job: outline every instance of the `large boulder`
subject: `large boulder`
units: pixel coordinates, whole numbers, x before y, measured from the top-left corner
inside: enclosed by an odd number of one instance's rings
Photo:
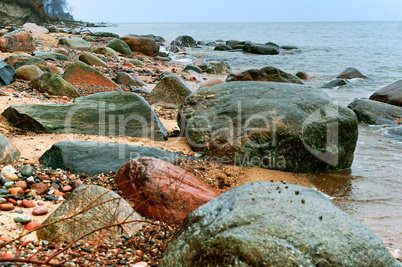
[[[49,30],[47,28],[36,25],[38,24],[32,23],[26,23],[23,25],[23,29],[24,29],[30,32],[30,33],[45,34],[49,33]]]
[[[1,61],[0,62],[0,87],[7,85],[9,85],[15,81],[16,79],[16,73],[14,69],[9,65]]]
[[[43,75],[44,73],[40,68],[34,65],[24,65],[16,70],[16,78],[28,81],[30,81],[39,76]]]
[[[107,63],[96,56],[92,54],[88,53],[83,53],[79,56],[79,60],[87,64],[87,65],[94,66],[98,66],[106,68],[108,67],[108,65]]]
[[[12,32],[11,32],[4,35],[0,37],[0,51],[5,52],[14,52],[18,51],[23,52],[31,52],[35,51],[35,43],[33,38],[29,32],[24,30],[17,30]]]
[[[37,230],[37,235],[40,239],[58,243],[65,242],[75,242],[77,238],[83,236],[82,242],[99,242],[111,244],[121,240],[123,235],[134,235],[141,229],[144,224],[144,219],[137,213],[133,209],[124,199],[114,192],[103,187],[92,185],[87,186],[81,186],[73,191],[70,197],[59,206],[41,225],[48,225]]]
[[[212,62],[208,62],[208,68],[206,69],[206,73],[216,75],[226,75],[230,73],[230,69],[231,69],[228,63],[226,62],[222,62],[210,61]]]
[[[100,47],[98,48],[97,48],[93,50],[92,49],[92,53],[99,54],[101,54],[108,57],[115,57],[117,56],[117,52],[113,49],[109,47]]]
[[[178,76],[174,74],[170,74],[163,77],[153,89],[150,94],[149,97],[150,100],[155,103],[164,103],[175,104],[180,105],[188,95],[190,95],[192,92],[182,79]]]
[[[343,86],[350,84],[349,80],[343,79],[338,78],[324,85],[323,88],[330,88],[330,89]]]
[[[186,35],[182,35],[178,37],[173,41],[178,47],[196,47],[197,45],[197,43],[193,37]]]
[[[133,93],[123,92],[110,92],[106,93],[99,93],[75,99],[74,103],[62,104],[48,104],[44,105],[40,104],[12,106],[8,108],[3,112],[3,116],[14,126],[28,131],[37,132],[72,133],[98,135],[106,136],[113,135],[149,138],[153,140],[166,140],[167,136],[167,132],[151,107],[143,98]]]
[[[4,136],[0,133],[0,165],[6,165],[10,164],[14,162],[18,159],[20,155],[20,151]]]
[[[232,47],[226,44],[219,44],[213,49],[216,51],[225,51],[232,50]]]
[[[302,80],[295,76],[291,74],[285,72],[275,67],[268,66],[261,69],[252,69],[236,74],[232,73],[227,77],[226,82],[241,81],[255,81],[274,82],[291,83],[300,84],[304,84]]]
[[[131,51],[135,52],[139,52],[144,54],[150,56],[154,57],[158,55],[160,47],[159,46],[153,39],[142,37],[128,36],[124,36],[120,38],[120,39],[127,43],[131,50]]]
[[[189,144],[192,149],[209,157],[219,157],[235,165],[246,165],[286,171],[305,173],[347,169],[351,166],[358,135],[358,126],[356,116],[351,110],[332,103],[332,99],[325,93],[320,90],[302,85],[287,83],[263,82],[233,82],[209,87],[202,87],[186,98],[179,110],[178,123]]]
[[[237,187],[221,195],[194,211],[188,216],[179,229],[179,236],[170,242],[164,254],[161,266],[251,266],[343,266],[347,267],[366,266],[396,267],[401,266],[392,256],[383,242],[358,220],[353,218],[338,208],[322,194],[316,190],[298,185],[275,182],[256,182]]]
[[[111,48],[116,51],[124,55],[131,55],[133,54],[130,48],[126,42],[122,40],[118,39],[114,39],[112,40],[105,46]]]
[[[47,62],[43,59],[25,54],[20,54],[22,55],[14,55],[7,58],[3,61],[13,67],[15,69],[17,69],[23,66],[28,65],[34,65],[38,67],[42,70],[45,71],[49,71],[49,69],[47,66]]]
[[[348,107],[355,112],[359,122],[363,122],[363,123],[375,125],[390,124],[402,124],[402,107],[392,105],[372,100],[358,99],[349,104]]]
[[[44,166],[50,167],[54,169],[60,168],[75,173],[87,173],[91,175],[105,173],[111,171],[116,172],[125,164],[132,159],[139,157],[150,157],[160,159],[167,162],[173,162],[180,158],[185,158],[179,154],[156,148],[115,143],[107,143],[84,141],[62,141],[55,144],[40,157],[39,162]]]
[[[367,77],[360,72],[360,71],[355,68],[349,67],[336,77],[338,78],[345,79],[353,79],[358,78],[367,79]]]
[[[44,75],[38,76],[32,80],[31,85],[34,88],[43,93],[47,93],[51,95],[64,96],[75,98],[81,96],[77,91],[72,84],[66,81],[58,75],[51,73],[45,73]]]
[[[154,35],[154,34],[139,35],[135,34],[129,34],[130,36],[143,37],[147,38],[152,39],[156,42],[159,43],[163,43],[167,41],[163,38],[164,37]]]
[[[63,75],[63,79],[73,84],[83,84],[103,86],[113,88],[119,88],[119,86],[111,80],[101,73],[90,66],[81,61],[75,61],[67,67]]]
[[[276,55],[280,53],[280,48],[272,45],[261,44],[251,43],[246,43],[242,48],[244,52],[245,52],[253,54],[272,55]]]
[[[119,188],[122,192],[122,196],[131,200],[135,203],[136,211],[140,213],[141,215],[152,219],[170,223],[178,224],[182,222],[190,212],[214,198],[218,196],[219,192],[211,187],[199,178],[179,167],[155,158],[140,157],[132,160],[123,166],[116,175],[115,181]]]
[[[70,60],[70,58],[66,55],[60,53],[45,51],[34,51],[33,54],[36,57],[41,58],[45,60],[49,60],[53,61],[60,60]]]
[[[63,45],[65,45],[72,48],[90,48],[91,46],[91,44],[83,39],[78,37],[69,36],[67,37],[60,38],[58,44]]]
[[[378,101],[402,107],[402,80],[393,83],[387,86],[372,94],[369,99],[372,100]]]
[[[116,76],[116,83],[121,85],[139,87],[143,87],[147,85],[147,84],[138,78],[131,75],[127,73],[123,72],[118,72]]]

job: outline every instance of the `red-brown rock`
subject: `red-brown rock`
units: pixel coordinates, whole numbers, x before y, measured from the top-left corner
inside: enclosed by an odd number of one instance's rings
[[[15,199],[11,198],[9,198],[6,200],[14,206],[17,206],[17,202],[18,203]]]
[[[24,181],[19,181],[15,183],[15,187],[18,187],[22,189],[22,190],[26,190],[27,188],[27,183]]]
[[[64,192],[69,192],[73,190],[73,187],[69,185],[67,185],[63,187],[61,191]]]
[[[10,194],[20,197],[24,197],[25,195],[24,190],[22,188],[18,187],[13,187],[15,188],[10,188],[8,189],[10,193]]]
[[[0,38],[0,50],[3,52],[13,52],[17,51],[26,52],[32,52],[36,50],[34,40],[30,33],[28,31],[22,30],[17,30],[6,34],[1,37]]]
[[[42,195],[49,191],[48,186],[43,183],[38,183],[33,185],[32,184],[31,189],[36,191],[37,195]]]
[[[36,207],[32,212],[32,215],[36,216],[40,216],[45,215],[48,213],[48,209],[44,206],[40,206]]]
[[[118,172],[115,178],[115,181],[121,191],[123,196],[134,201],[135,205],[135,210],[143,216],[160,221],[177,224],[181,223],[190,212],[218,196],[219,192],[194,175],[172,164],[158,159],[147,157],[140,157],[132,160],[124,165]]]
[[[154,57],[158,55],[160,47],[159,46],[155,41],[149,38],[132,36],[122,36],[124,37],[120,37],[120,39],[127,43],[131,50],[131,51],[135,52],[139,52],[144,54],[150,56]]]
[[[394,105],[402,107],[402,80],[398,81],[386,86],[378,91],[371,95],[369,99]]]
[[[40,227],[40,223],[38,222],[28,222],[24,227],[25,230],[30,231],[31,231],[39,227]]]
[[[32,201],[24,199],[23,201],[22,199],[21,205],[22,207],[27,208],[32,208],[36,206],[35,203],[32,202]]]
[[[1,204],[0,205],[0,211],[10,211],[14,209],[14,205],[11,203],[3,203]]]
[[[71,83],[76,84],[82,84],[97,85],[109,87],[114,88],[118,88],[119,86],[101,73],[96,70],[90,66],[80,61],[76,61],[68,66],[65,71],[63,75],[63,79]]]

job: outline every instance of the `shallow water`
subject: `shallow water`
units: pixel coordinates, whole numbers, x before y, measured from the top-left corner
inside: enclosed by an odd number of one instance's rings
[[[207,47],[188,49],[190,56],[183,58],[175,58],[185,62],[190,62],[201,54],[208,60],[226,60],[235,72],[253,68],[260,68],[271,65],[293,74],[301,70],[318,76],[306,83],[317,88],[331,81],[346,68],[355,67],[371,79],[365,80],[357,79],[347,86],[335,89],[322,89],[342,105],[346,106],[356,98],[367,98],[375,91],[402,78],[402,22],[316,22],[312,23],[242,23],[138,24],[124,24],[111,28],[91,28],[90,31],[110,31],[122,35],[131,33],[160,35],[169,41],[180,35],[189,34],[198,41],[235,40],[247,40],[260,43],[273,42],[279,45],[294,45],[300,49],[292,51],[285,51],[279,55],[271,56],[245,54],[241,52],[223,52],[213,51],[213,47]],[[315,184],[317,189],[332,197],[334,202],[352,216],[359,219],[374,232],[393,250],[402,255],[402,140],[386,137],[392,126],[377,126],[359,125],[359,136],[353,165],[350,171],[313,175],[309,175],[309,179]]]

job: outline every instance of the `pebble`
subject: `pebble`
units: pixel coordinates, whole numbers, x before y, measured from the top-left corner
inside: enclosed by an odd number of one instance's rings
[[[63,187],[61,191],[64,192],[69,192],[73,190],[73,187],[69,185],[67,185]]]
[[[19,187],[23,189],[24,190],[26,190],[28,186],[26,182],[24,181],[19,181],[15,183],[15,187]]]
[[[48,193],[48,186],[43,183],[37,183],[31,186],[32,191],[33,190],[35,190],[37,195],[42,195],[46,193],[47,191]]]
[[[39,227],[40,225],[40,223],[38,222],[28,222],[24,227],[24,229],[30,231]]]
[[[24,199],[23,201],[22,199],[21,205],[22,207],[27,208],[32,208],[36,206],[35,203],[32,202],[32,201]]]
[[[24,165],[21,170],[21,174],[26,177],[32,176],[34,173],[34,168],[32,166],[28,165]]]
[[[19,223],[25,224],[31,221],[31,216],[27,215],[19,215],[15,217],[14,218],[14,222]]]
[[[11,203],[2,203],[4,204],[0,204],[0,210],[3,211],[10,211],[14,210],[14,205]]]
[[[22,188],[18,187],[12,187],[14,188],[9,188],[9,192],[12,194],[17,196],[18,197],[24,197],[25,195],[24,190]]]
[[[11,181],[10,182],[6,182],[4,185],[5,188],[10,189],[8,188],[13,188],[15,186],[15,182]]]
[[[14,173],[9,173],[11,174],[3,175],[3,176],[8,179],[15,182],[16,181],[20,180],[19,179],[18,175]]]
[[[6,176],[13,173],[13,174],[17,173],[17,171],[12,165],[8,165],[6,166],[1,170],[0,175],[1,176]]]
[[[15,210],[14,212],[16,213],[23,214],[23,211],[21,210]]]
[[[48,213],[48,209],[44,206],[41,206],[37,207],[32,211],[32,215],[36,216],[40,216],[45,215]]]

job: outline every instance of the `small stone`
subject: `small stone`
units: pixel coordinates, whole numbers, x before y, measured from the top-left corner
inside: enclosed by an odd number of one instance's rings
[[[14,174],[18,172],[17,171],[13,166],[9,165],[8,165],[4,167],[0,173],[0,176],[4,176],[14,173]]]
[[[9,188],[13,188],[15,186],[15,182],[11,181],[10,182],[6,182],[4,185],[4,188],[9,189]]]
[[[54,195],[58,197],[64,197],[64,193],[56,189],[54,191]]]
[[[15,188],[9,188],[9,191],[10,193],[19,197],[24,197],[25,195],[24,190],[22,188],[18,187],[13,187]]]
[[[25,224],[31,221],[31,216],[27,215],[19,215],[15,217],[14,218],[14,222],[19,223]]]
[[[34,170],[32,166],[28,165],[24,165],[21,170],[21,174],[26,177],[32,176],[34,174]]]
[[[68,185],[67,185],[63,187],[61,191],[64,192],[69,192],[73,190],[72,186]]]
[[[26,190],[27,188],[28,187],[26,182],[24,181],[19,181],[15,183],[15,187],[18,187],[22,189],[22,190]]]
[[[37,195],[42,195],[46,193],[47,191],[48,193],[48,186],[43,183],[38,183],[31,186],[32,191],[33,190],[35,190]]]
[[[46,197],[45,195],[45,200],[52,201],[58,202],[56,201],[58,201],[58,197],[57,197],[54,195],[47,195]]]
[[[9,198],[8,197],[7,201],[15,206],[17,206],[18,203],[15,199]]]
[[[32,201],[24,199],[23,201],[22,199],[21,205],[22,207],[27,208],[32,208],[36,206],[35,203],[32,202]]]
[[[10,211],[14,210],[14,205],[11,203],[3,203],[1,204],[0,205],[0,211]]]
[[[143,252],[142,250],[136,250],[136,255],[140,257],[142,257],[144,253]]]
[[[15,182],[16,181],[20,180],[19,179],[18,175],[14,173],[9,173],[11,174],[3,175],[3,176],[8,179]]]
[[[30,231],[31,231],[39,227],[40,227],[40,223],[36,222],[28,222],[24,227],[25,230]]]
[[[4,235],[0,237],[0,241],[3,242],[7,243],[11,241],[11,238],[8,236],[6,235]]]
[[[34,199],[38,196],[37,195],[36,191],[31,189],[29,193],[26,195]]]
[[[48,213],[48,209],[44,206],[41,206],[37,207],[32,211],[32,215],[36,216],[40,216],[45,215]]]
[[[19,214],[23,214],[23,211],[21,210],[15,210],[14,212]]]

